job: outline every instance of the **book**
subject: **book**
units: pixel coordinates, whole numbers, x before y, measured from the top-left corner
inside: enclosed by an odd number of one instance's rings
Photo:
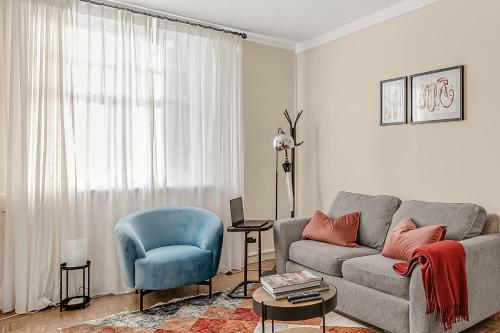
[[[320,281],[320,285],[316,287],[310,287],[292,291],[284,292],[276,294],[269,291],[264,285],[263,288],[264,290],[271,295],[274,299],[278,300],[281,299],[286,298],[290,295],[292,295],[298,293],[306,293],[319,292],[329,290],[330,287],[329,287],[328,283],[324,282],[325,281]]]
[[[295,291],[306,288],[317,287],[321,285],[321,279],[306,270],[303,270],[298,272],[292,273],[278,274],[269,276],[261,277],[261,284],[265,289],[273,294],[277,294],[285,292]]]

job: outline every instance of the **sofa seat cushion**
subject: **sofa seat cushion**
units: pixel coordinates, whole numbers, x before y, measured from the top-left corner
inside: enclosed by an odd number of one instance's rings
[[[410,278],[401,276],[393,270],[393,265],[402,260],[388,258],[378,254],[350,259],[345,261],[342,267],[343,278],[349,281],[405,299],[409,299],[409,292]]]
[[[185,245],[173,245],[156,248],[146,252],[146,257],[135,261],[135,289],[159,290],[172,288],[204,281],[212,276],[210,269],[212,264],[213,256],[211,251],[201,249],[195,246]]]
[[[345,260],[357,257],[370,255],[379,253],[378,251],[367,247],[361,246],[354,248],[345,247],[311,240],[301,240],[291,244],[289,252],[289,259],[297,263],[329,275],[336,276],[342,276],[342,265]]]

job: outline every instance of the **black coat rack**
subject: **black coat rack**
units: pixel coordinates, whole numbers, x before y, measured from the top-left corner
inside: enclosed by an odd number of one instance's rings
[[[287,110],[285,108],[284,115],[286,119],[289,124],[289,133],[293,140],[294,144],[293,148],[291,148],[290,161],[291,165],[287,165],[283,164],[284,169],[290,168],[292,184],[293,199],[293,203],[291,211],[291,218],[295,217],[295,204],[296,192],[295,175],[296,167],[295,158],[296,154],[295,149],[300,146],[305,142],[303,141],[297,142],[297,125],[300,118],[304,110],[299,111],[293,122]],[[275,190],[275,219],[278,220],[278,173],[279,165],[278,161],[279,157],[278,155],[279,151],[276,151],[276,157]]]

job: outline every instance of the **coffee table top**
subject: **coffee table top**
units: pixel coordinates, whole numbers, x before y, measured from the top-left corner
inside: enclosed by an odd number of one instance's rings
[[[265,319],[288,321],[304,320],[322,316],[324,310],[325,314],[331,311],[336,307],[337,301],[337,289],[332,285],[330,285],[330,289],[325,291],[319,292],[323,299],[325,308],[323,308],[322,300],[318,300],[292,304],[286,298],[282,299],[276,300],[261,287],[254,291],[252,298],[253,311],[258,315],[262,317],[263,311],[265,315]]]

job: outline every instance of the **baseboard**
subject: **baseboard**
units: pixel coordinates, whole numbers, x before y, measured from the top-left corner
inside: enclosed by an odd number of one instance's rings
[[[267,250],[263,250],[262,253],[262,261],[275,259],[275,250],[273,249],[269,249]],[[257,263],[258,261],[258,252],[251,252],[249,253],[248,262],[251,263]]]

